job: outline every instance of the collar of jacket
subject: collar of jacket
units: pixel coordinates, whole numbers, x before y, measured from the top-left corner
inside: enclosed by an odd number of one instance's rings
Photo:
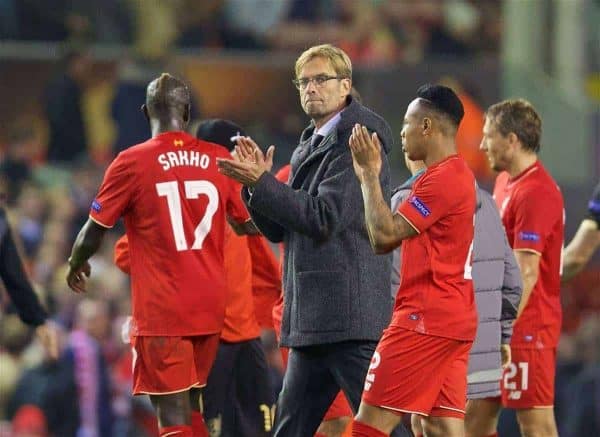
[[[342,132],[346,130],[351,129],[358,118],[362,105],[358,102],[349,94],[346,99],[346,105],[342,111],[340,120],[336,126],[325,138],[329,138],[332,133],[336,133],[336,139],[338,132]],[[314,121],[311,120],[310,124],[302,133],[300,141],[301,144],[310,143],[315,127]]]
[[[348,95],[346,99],[346,106],[342,111],[340,120],[337,125],[322,141],[323,146],[316,148],[310,156],[313,156],[327,150],[338,143],[339,134],[352,129],[357,120],[361,120],[371,131],[378,131],[383,147],[386,154],[390,153],[392,146],[393,140],[391,131],[382,118]],[[300,138],[300,146],[306,151],[310,150],[310,144],[315,127],[314,121],[311,120],[310,124],[303,132]],[[376,125],[383,122],[381,126]],[[382,127],[382,132],[379,131]]]

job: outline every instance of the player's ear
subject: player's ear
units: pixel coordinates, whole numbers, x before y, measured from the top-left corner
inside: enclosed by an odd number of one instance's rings
[[[140,109],[148,121],[150,121],[150,118],[148,114],[147,108],[145,104],[142,104],[140,108]]]
[[[513,132],[509,132],[509,133],[507,136],[508,141],[510,145],[514,147],[519,141],[518,136]]]
[[[431,134],[432,124],[432,122],[431,118],[425,117],[422,122],[423,134],[423,135],[427,135]]]
[[[191,111],[191,106],[190,104],[186,104],[184,109],[183,120],[187,125],[188,121],[189,123]]]

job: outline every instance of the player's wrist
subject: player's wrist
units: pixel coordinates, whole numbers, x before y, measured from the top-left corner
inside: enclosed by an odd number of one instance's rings
[[[71,269],[74,270],[78,269],[83,263],[72,256],[71,255],[68,259],[68,264]]]
[[[265,175],[269,173],[265,168],[260,174],[252,183],[246,184],[246,186],[251,196],[253,192],[262,179],[266,176]]]
[[[371,167],[362,167],[361,170],[361,174],[362,178],[361,179],[365,182],[370,182],[375,180],[379,181],[379,172],[375,169]]]

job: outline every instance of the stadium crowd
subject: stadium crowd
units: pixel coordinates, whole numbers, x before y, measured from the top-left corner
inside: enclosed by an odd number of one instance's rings
[[[5,1],[0,11],[0,38],[11,40],[42,41],[73,41],[107,44],[132,44],[147,56],[155,56],[166,47],[283,51],[298,51],[313,42],[315,33],[344,49],[356,63],[365,61],[375,64],[391,64],[397,62],[418,62],[430,55],[470,57],[481,53],[497,51],[500,38],[501,26],[497,19],[501,2],[494,0],[477,1],[461,0],[449,2],[434,0],[415,2],[408,0],[387,0],[372,2],[347,0],[208,0],[200,2],[185,0],[146,3],[135,0],[97,0],[82,2],[58,1],[49,12],[44,1],[29,0],[25,2]]]

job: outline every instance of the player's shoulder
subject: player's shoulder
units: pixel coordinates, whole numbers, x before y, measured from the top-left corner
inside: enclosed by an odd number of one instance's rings
[[[424,182],[435,180],[445,184],[449,183],[470,184],[474,187],[475,181],[474,175],[463,158],[458,155],[455,155],[429,168],[417,182],[421,181]]]
[[[542,197],[547,200],[555,199],[562,199],[560,188],[552,176],[540,162],[536,167],[534,172],[529,175],[518,188],[519,194],[525,196],[535,196],[538,198]]]
[[[539,183],[549,194],[553,196],[562,197],[561,191],[559,185],[551,174],[544,166],[540,164],[541,169],[541,173],[539,179]]]
[[[432,167],[432,171],[440,173],[444,172],[449,173],[454,173],[458,171],[460,175],[467,170],[469,170],[468,164],[466,162],[461,156],[456,154],[449,157]]]
[[[156,147],[157,143],[153,137],[145,141],[131,146],[124,150],[119,153],[115,159],[126,160],[132,160],[134,161],[140,158],[154,147]]]

